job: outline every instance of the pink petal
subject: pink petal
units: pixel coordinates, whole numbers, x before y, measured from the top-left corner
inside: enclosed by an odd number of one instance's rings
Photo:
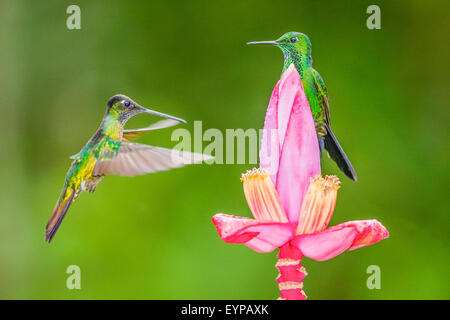
[[[332,227],[327,230],[332,231],[341,228],[346,228],[350,227],[357,230],[358,234],[349,250],[354,250],[361,247],[373,244],[382,240],[389,237],[389,233],[387,229],[378,221],[374,219],[369,220],[359,220],[349,221]]]
[[[213,216],[212,220],[218,231],[220,238],[224,241],[230,243],[240,243],[244,244],[256,252],[270,252],[286,243],[293,237],[295,229],[293,225],[286,223],[260,222],[252,219],[223,214],[217,214]]]
[[[284,141],[290,118],[291,118],[294,101],[299,91],[299,88],[302,88],[300,77],[296,71],[294,66],[292,64],[291,68],[287,70],[287,72],[283,73],[280,82],[279,88],[278,115],[277,119],[278,123],[280,145],[280,149],[283,149]]]
[[[280,149],[280,143],[278,131],[278,115],[279,86],[281,81],[278,81],[272,93],[266,113],[260,152],[260,168],[267,170],[270,173],[273,184],[276,185],[277,172],[279,167]]]
[[[346,250],[353,250],[363,246],[369,245],[375,243],[390,236],[387,230],[381,223],[376,220],[358,220],[356,221],[351,221],[337,225],[319,233],[314,234],[297,236],[292,242],[304,255],[315,260],[322,261],[330,259],[340,254]]]
[[[300,76],[292,64],[285,72],[275,87],[267,110],[260,155],[260,167],[269,171],[282,203],[290,222],[294,223],[298,222],[302,202],[308,188],[311,179],[320,173],[320,154],[314,122],[308,102],[304,92]],[[277,149],[273,142],[278,139],[279,144]],[[279,137],[273,131],[278,133]]]

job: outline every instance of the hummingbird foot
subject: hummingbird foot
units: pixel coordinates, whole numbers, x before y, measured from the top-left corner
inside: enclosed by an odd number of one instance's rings
[[[92,176],[92,177],[83,182],[82,185],[84,191],[89,191],[87,192],[92,193],[95,191],[98,184],[103,178],[105,176]]]

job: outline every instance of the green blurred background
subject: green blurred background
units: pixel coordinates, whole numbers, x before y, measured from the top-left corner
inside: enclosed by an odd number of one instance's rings
[[[69,156],[78,152],[100,123],[108,97],[123,92],[145,106],[189,120],[183,127],[192,131],[194,120],[203,120],[203,128],[261,128],[270,93],[282,70],[282,53],[273,47],[246,47],[246,41],[275,39],[285,32],[294,30],[306,33],[312,41],[314,66],[323,76],[331,98],[332,127],[358,172],[357,184],[343,177],[332,225],[354,219],[378,219],[390,230],[390,238],[370,247],[344,253],[331,261],[317,262],[305,258],[303,263],[309,274],[304,283],[309,299],[449,299],[449,146],[449,71],[448,4],[444,1],[319,1],[172,1],[0,1],[0,124],[2,129],[0,167],[0,299],[273,299],[279,296],[276,284],[275,253],[258,254],[244,246],[222,243],[210,219],[217,212],[250,216],[238,177],[253,165],[199,165],[133,178],[108,176],[93,195],[83,194],[74,204],[51,245],[44,242],[44,229],[70,164]],[[170,140],[171,128],[143,136],[140,142],[168,147],[177,144]],[[66,29],[66,7],[71,4],[80,5],[82,30]],[[366,8],[373,3],[381,7],[381,30],[366,29]],[[81,267],[81,290],[66,289],[66,268],[73,263]],[[369,290],[366,286],[368,265],[381,267],[381,290]],[[146,126],[155,119],[143,115],[132,120],[128,127]],[[338,173],[334,163],[326,159],[323,173]]]

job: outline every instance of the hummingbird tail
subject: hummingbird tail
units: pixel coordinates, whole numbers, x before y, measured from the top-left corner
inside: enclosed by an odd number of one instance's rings
[[[342,172],[354,181],[357,181],[357,176],[350,162],[345,153],[339,144],[330,127],[326,125],[327,133],[323,138],[323,146],[327,151],[329,156],[337,165]]]
[[[67,212],[70,206],[74,199],[75,193],[72,188],[67,188],[63,190],[61,198],[59,199],[54,208],[51,216],[46,227],[46,241],[50,243],[59,227]]]

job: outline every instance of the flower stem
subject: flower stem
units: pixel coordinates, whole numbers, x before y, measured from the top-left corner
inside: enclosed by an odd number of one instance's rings
[[[305,300],[307,297],[302,289],[303,289],[303,279],[307,274],[305,270],[301,265],[301,261],[303,257],[302,253],[296,248],[289,243],[288,243],[281,247],[277,256],[278,260],[276,267],[280,272],[276,280],[279,285],[280,292],[281,294],[279,300]]]

